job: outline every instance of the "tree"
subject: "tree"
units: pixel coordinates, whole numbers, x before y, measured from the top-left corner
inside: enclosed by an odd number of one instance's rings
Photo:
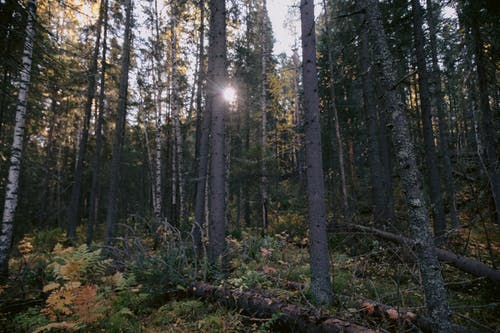
[[[18,201],[19,183],[19,179],[21,168],[21,163],[26,120],[26,114],[31,76],[31,72],[34,40],[35,32],[36,10],[36,0],[29,0],[27,8],[27,21],[25,31],[25,38],[18,94],[16,108],[16,116],[8,175],[8,180],[5,197],[0,238],[0,278],[7,277],[8,270],[9,255],[12,243],[14,222]]]
[[[430,45],[432,61],[432,79],[433,93],[438,114],[439,134],[439,145],[441,157],[443,161],[443,173],[445,180],[447,197],[449,202],[450,216],[451,223],[453,227],[457,227],[460,223],[457,213],[455,186],[453,176],[453,169],[450,156],[449,133],[449,129],[446,121],[445,112],[445,102],[443,97],[441,71],[439,67],[436,36],[439,13],[434,9],[438,6],[434,5],[432,0],[427,0],[427,21],[429,28]]]
[[[261,25],[261,47],[262,45],[261,54],[261,93],[260,97],[261,111],[261,159],[261,184],[262,224],[262,233],[265,234],[268,226],[268,180],[266,175],[267,171],[266,165],[267,135],[267,70],[268,44],[267,35],[268,21],[266,0],[262,0],[262,6],[260,15]]]
[[[373,83],[373,77],[370,64],[370,58],[368,32],[365,24],[360,35],[360,42],[359,55],[363,94],[363,99],[366,116],[366,124],[368,132],[368,136],[370,172],[372,189],[373,216],[376,224],[380,225],[387,220],[388,216],[387,212],[389,208],[385,199],[385,190],[383,182],[383,168],[380,154],[379,137],[379,125],[377,113]]]
[[[485,161],[484,165],[487,174],[493,200],[495,207],[496,222],[500,225],[500,170],[498,160],[498,145],[496,142],[498,137],[495,133],[495,128],[494,115],[490,106],[490,100],[487,64],[488,57],[485,53],[485,47],[480,23],[484,16],[487,11],[483,10],[481,1],[465,1],[465,10],[468,11],[470,18],[468,23],[470,27],[471,33],[479,93],[479,108],[481,116],[481,138],[484,145]],[[481,160],[483,156],[479,156]]]
[[[349,220],[350,216],[349,199],[347,187],[345,167],[345,158],[342,133],[340,127],[340,123],[336,100],[334,78],[335,78],[334,67],[333,50],[329,39],[326,44],[327,51],[328,73],[329,71],[330,80],[328,89],[329,93],[329,105],[334,117],[335,127],[335,134],[337,142],[338,154],[338,159],[341,182],[342,196],[343,210],[345,219]],[[325,20],[325,35],[328,36],[328,32],[332,29],[330,8],[325,1],[323,2],[325,10],[324,16]]]
[[[422,124],[425,152],[425,157],[429,178],[431,204],[434,220],[434,231],[437,243],[441,243],[444,239],[446,230],[446,224],[442,199],[441,183],[437,160],[436,148],[434,142],[434,132],[432,122],[429,76],[427,69],[426,59],[424,46],[425,40],[422,26],[423,21],[420,4],[418,0],[411,0],[413,15],[413,22],[414,44],[418,70],[419,93],[421,110]]]
[[[430,317],[437,332],[451,332],[451,326],[449,318],[450,312],[446,299],[446,293],[439,263],[429,227],[428,209],[425,203],[421,177],[417,165],[414,145],[410,133],[410,129],[406,113],[406,108],[396,87],[396,76],[394,68],[394,62],[388,46],[378,0],[361,0],[360,3],[365,12],[370,33],[375,63],[380,64],[380,80],[386,105],[386,112],[392,116],[392,132],[397,158],[409,216],[409,224],[416,244],[415,249],[422,279],[423,288]]]
[[[108,246],[112,245],[118,212],[118,189],[120,177],[120,167],[123,142],[126,122],[126,118],[128,91],[128,79],[130,63],[130,49],[132,37],[131,29],[132,27],[132,0],[125,1],[126,11],[125,30],[123,42],[123,49],[119,87],[119,96],[116,119],[115,132],[113,144],[111,167],[110,183],[109,188],[105,235],[104,243]]]
[[[199,48],[198,52],[199,60],[196,103],[197,111],[196,147],[197,149],[196,159],[197,163],[197,174],[195,198],[195,218],[192,230],[193,240],[197,252],[199,255],[202,247],[202,228],[205,218],[205,200],[207,176],[210,127],[211,119],[210,108],[207,106],[202,114],[202,94],[203,82],[205,74],[204,63],[204,46],[205,24],[204,20],[205,14],[205,1],[199,0],[200,24]]]
[[[208,249],[209,261],[212,265],[223,266],[225,253],[225,224],[226,218],[225,195],[225,115],[228,106],[223,94],[223,89],[227,84],[226,22],[226,9],[224,0],[210,0],[209,44],[208,57],[207,112],[211,117],[211,134],[210,143],[211,151],[210,184],[210,207],[209,242]]]
[[[71,199],[68,211],[67,236],[73,243],[76,239],[76,229],[78,221],[78,211],[80,200],[81,189],[84,166],[84,162],[87,146],[92,106],[95,95],[97,71],[101,34],[101,26],[102,24],[104,11],[100,10],[96,28],[97,30],[97,35],[94,47],[93,55],[90,64],[89,70],[87,76],[88,83],[84,108],[84,115],[83,126],[79,143],[77,159],[71,195]]]
[[[103,37],[101,61],[100,80],[97,122],[95,130],[95,138],[96,144],[92,164],[92,179],[90,197],[89,212],[87,230],[87,244],[91,243],[93,239],[94,229],[98,214],[98,208],[100,180],[100,174],[102,147],[103,143],[102,130],[104,119],[104,114],[106,68],[107,37],[108,23],[108,0],[101,1],[100,11],[104,11],[101,15],[103,18]]]
[[[330,274],[330,265],[327,234],[326,229],[326,212],[324,198],[324,190],[323,167],[321,141],[321,132],[319,120],[319,107],[318,84],[316,62],[316,45],[314,13],[314,4],[312,0],[301,0],[300,9],[301,15],[302,49],[303,64],[302,69],[303,75],[304,97],[305,131],[306,165],[309,224],[310,250],[311,288],[314,301],[321,304],[332,304],[332,288]]]

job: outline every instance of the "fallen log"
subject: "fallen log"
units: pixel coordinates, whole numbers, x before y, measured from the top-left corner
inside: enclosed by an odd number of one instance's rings
[[[440,248],[436,248],[438,259],[463,271],[479,277],[484,277],[495,283],[500,283],[500,271],[492,267],[477,260],[471,259]],[[370,227],[349,223],[338,223],[329,225],[328,230],[330,232],[334,232],[343,229],[359,231],[372,234],[383,239],[393,242],[403,244],[410,246],[414,246],[414,241],[411,239],[401,235],[396,234]]]
[[[279,331],[322,333],[338,333],[342,332],[349,333],[375,333],[376,331],[359,325],[335,318],[330,317],[326,313],[316,310],[309,309],[271,298],[256,292],[231,289],[227,289],[200,282],[192,287],[192,292],[194,296],[211,301],[216,301],[223,306],[234,307],[241,309],[249,315],[262,318],[276,318],[275,327],[272,328]]]

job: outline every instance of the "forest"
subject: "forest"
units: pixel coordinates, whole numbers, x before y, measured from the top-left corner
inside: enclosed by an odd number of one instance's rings
[[[492,0],[147,0],[0,0],[0,202],[3,206],[0,237],[0,332],[500,332],[500,89],[500,3]],[[274,19],[277,10],[286,20]]]

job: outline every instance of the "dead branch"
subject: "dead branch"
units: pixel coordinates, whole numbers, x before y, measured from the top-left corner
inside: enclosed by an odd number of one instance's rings
[[[496,283],[500,283],[500,270],[493,268],[488,265],[476,260],[456,254],[447,250],[436,248],[438,259],[463,271],[479,277],[484,277]],[[329,232],[334,232],[343,229],[359,231],[372,234],[383,239],[393,242],[406,245],[411,247],[414,245],[414,241],[404,236],[380,230],[375,228],[349,223],[337,223],[334,225],[329,225]]]

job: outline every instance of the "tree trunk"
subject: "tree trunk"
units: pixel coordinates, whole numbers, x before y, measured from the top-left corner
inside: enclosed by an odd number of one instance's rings
[[[155,128],[155,145],[154,164],[152,168],[153,180],[152,185],[153,212],[155,217],[155,221],[158,226],[163,221],[163,212],[162,181],[162,144],[163,134],[162,127],[163,105],[163,97],[162,66],[161,60],[162,56],[161,50],[162,48],[159,25],[158,5],[158,1],[154,0],[154,18],[155,22],[154,29],[155,39],[155,44],[153,48],[154,60],[154,66],[156,70],[156,75],[153,79],[157,89],[155,89],[155,107],[156,111]]]
[[[256,292],[226,289],[205,283],[198,283],[192,287],[190,291],[197,297],[217,302],[229,307],[236,307],[242,310],[249,315],[262,318],[271,318],[279,314],[276,320],[276,326],[272,329],[282,332],[302,332],[347,333],[375,333],[374,330],[352,323],[330,317],[326,314],[317,310],[312,310],[267,297]]]
[[[296,156],[297,172],[299,179],[300,188],[303,189],[305,188],[304,175],[304,159],[302,145],[302,130],[303,122],[300,107],[299,74],[299,57],[297,53],[297,49],[294,49],[292,57],[294,74],[293,83],[294,81],[294,103],[295,125],[297,138],[296,143]]]
[[[176,6],[180,5],[172,1],[172,9],[173,17],[171,18],[170,31],[172,52],[171,75],[171,107],[173,119],[173,164],[174,168],[172,178],[176,180],[172,183],[177,187],[178,198],[173,197],[175,208],[178,202],[178,210],[174,215],[176,218],[179,225],[183,224],[185,212],[184,211],[184,188],[183,165],[183,156],[182,137],[180,119],[180,106],[178,92],[177,53],[176,20],[178,16]]]
[[[221,267],[225,265],[225,219],[226,215],[225,198],[225,158],[224,154],[225,134],[225,117],[228,105],[224,99],[223,92],[221,88],[227,86],[227,62],[226,39],[226,8],[224,0],[210,0],[210,17],[208,63],[208,80],[209,84],[207,94],[207,106],[209,109],[207,113],[211,115],[211,136],[210,140],[211,146],[210,193],[210,214],[208,254],[209,254],[209,263]]]
[[[205,69],[204,62],[205,54],[204,50],[205,28],[205,1],[199,0],[200,24],[199,30],[198,71],[197,89],[196,102],[197,113],[196,126],[196,140],[195,153],[197,166],[196,167],[196,178],[195,207],[195,220],[192,228],[193,242],[197,255],[201,258],[202,240],[202,231],[205,218],[204,214],[205,210],[205,198],[209,143],[210,126],[211,120],[208,107],[204,115],[202,112],[202,96],[203,84],[205,77]]]
[[[361,31],[359,53],[362,78],[363,99],[366,116],[366,122],[368,134],[368,150],[370,165],[370,170],[372,189],[373,216],[376,225],[381,226],[386,222],[386,205],[384,192],[383,179],[381,176],[383,172],[380,154],[377,112],[375,103],[375,95],[373,89],[373,79],[371,74],[369,49],[368,32],[365,28]]]
[[[333,295],[330,273],[330,264],[327,233],[326,232],[326,212],[324,198],[324,185],[319,108],[318,83],[316,60],[316,43],[314,13],[314,4],[312,0],[301,0],[300,10],[301,14],[302,47],[303,51],[303,67],[305,128],[306,165],[309,225],[310,249],[311,289],[314,301],[320,304],[331,304]]]
[[[77,160],[73,183],[70,204],[68,210],[68,215],[67,236],[72,242],[76,242],[76,229],[79,218],[79,208],[82,182],[83,174],[84,162],[87,146],[90,124],[92,106],[95,95],[99,51],[101,35],[101,28],[104,12],[100,10],[96,28],[97,32],[93,55],[90,65],[89,71],[87,75],[88,84],[84,109],[84,115],[83,126],[79,143]],[[102,2],[105,0],[101,0],[101,9],[103,6]]]
[[[496,223],[500,225],[500,175],[496,142],[497,137],[495,134],[492,112],[489,102],[488,83],[484,52],[484,47],[481,35],[478,19],[479,12],[473,13],[473,17],[471,26],[474,49],[476,67],[479,89],[479,105],[482,117],[481,121],[482,129],[482,140],[485,148],[486,164],[486,169],[493,199],[495,206]],[[473,8],[477,11],[480,9]],[[474,7],[478,7],[476,3]]]
[[[0,279],[8,277],[8,264],[13,235],[14,220],[18,201],[19,183],[26,118],[26,114],[31,78],[32,56],[34,44],[36,13],[36,0],[29,0],[27,7],[27,21],[25,31],[25,38],[22,61],[22,66],[20,75],[19,90],[17,99],[15,123],[9,168],[7,182],[2,220],[0,239]]]
[[[437,19],[440,15],[434,12],[434,5],[432,0],[427,0],[427,22],[429,26],[430,43],[432,60],[432,68],[434,92],[438,114],[439,122],[439,135],[440,149],[443,162],[443,172],[445,177],[446,187],[446,191],[449,203],[451,225],[456,228],[460,224],[456,208],[455,186],[452,174],[453,170],[449,153],[450,149],[448,135],[448,128],[445,117],[445,104],[441,84],[441,72],[439,67],[437,51],[437,43],[436,39],[437,31]]]
[[[104,12],[100,14],[103,18],[103,24],[104,26],[101,61],[100,86],[98,108],[97,122],[95,131],[96,141],[96,145],[92,163],[92,182],[90,196],[89,212],[87,230],[87,237],[86,241],[89,246],[93,239],[93,237],[95,224],[98,218],[98,208],[99,198],[100,178],[101,156],[103,138],[102,137],[102,129],[104,121],[105,104],[104,106],[105,98],[106,61],[107,43],[108,13],[108,0],[104,0],[101,4],[101,8],[100,10]]]
[[[413,23],[414,41],[418,70],[418,79],[419,87],[423,134],[425,152],[424,154],[428,172],[431,203],[434,221],[434,231],[437,243],[441,243],[445,240],[446,226],[446,222],[443,208],[441,182],[440,177],[437,160],[436,148],[434,142],[434,134],[432,121],[429,78],[426,61],[425,50],[425,40],[422,25],[423,24],[422,11],[419,0],[411,0],[413,15]]]
[[[131,33],[132,17],[132,0],[126,0],[126,15],[124,39],[120,78],[119,89],[119,96],[117,109],[115,134],[113,144],[111,168],[109,192],[108,193],[108,207],[106,220],[105,237],[104,242],[105,246],[110,246],[113,241],[114,233],[117,221],[118,209],[118,190],[120,175],[120,169],[121,157],[126,121],[128,85],[128,79],[130,60],[130,46],[132,37]]]
[[[262,232],[263,236],[267,232],[268,222],[268,193],[267,189],[268,185],[266,162],[267,134],[267,60],[268,52],[267,48],[268,44],[267,35],[268,35],[267,26],[267,11],[266,0],[262,0],[261,25],[261,53],[261,101],[261,148],[261,192],[262,226]]]
[[[394,64],[383,26],[378,0],[360,0],[364,6],[368,25],[373,43],[373,51],[376,63],[380,64],[381,68],[380,75],[380,81],[383,87],[385,102],[387,108],[386,112],[392,114],[392,132],[399,165],[399,169],[408,208],[410,228],[416,244],[416,252],[420,270],[427,307],[432,321],[436,328],[436,332],[451,332],[451,327],[449,319],[450,311],[446,299],[446,291],[441,273],[441,269],[433,243],[432,235],[429,226],[428,210],[426,206],[421,181],[421,176],[417,167],[414,144],[411,138],[409,125],[405,107],[396,86]]]

